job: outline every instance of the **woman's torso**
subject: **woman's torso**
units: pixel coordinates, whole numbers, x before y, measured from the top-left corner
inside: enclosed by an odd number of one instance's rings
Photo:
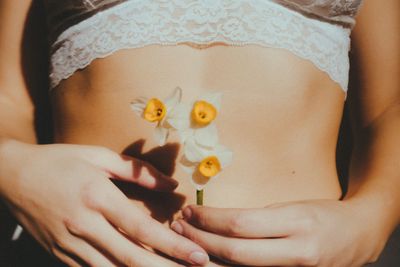
[[[97,60],[84,70],[64,81],[52,94],[55,118],[55,142],[103,145],[121,153],[135,143],[132,155],[137,156],[142,138],[144,142],[142,153],[145,159],[151,158],[156,164],[164,148],[158,148],[152,137],[154,126],[135,115],[130,108],[130,101],[139,96],[167,96],[176,85],[181,87],[187,100],[208,91],[223,91],[223,102],[220,115],[217,120],[221,142],[233,150],[234,160],[205,191],[205,204],[220,207],[258,207],[279,201],[313,198],[340,198],[340,192],[335,165],[335,150],[338,131],[343,105],[343,91],[333,82],[310,63],[296,57],[284,50],[268,49],[255,46],[241,47],[216,46],[202,51],[185,45],[169,47],[152,46],[133,50],[122,50],[104,59]],[[175,193],[182,195],[167,201],[163,195],[158,203],[153,203],[152,208],[159,207],[159,212],[165,212],[170,202],[178,210],[180,205],[195,202],[194,189],[186,174],[177,166],[173,175],[181,183]],[[157,196],[152,193],[146,201],[157,202]],[[168,161],[173,159],[173,152],[167,153]],[[162,214],[166,218],[172,214]]]
[[[181,153],[176,136],[172,136],[171,142],[166,147],[158,147],[152,137],[154,126],[135,115],[130,108],[130,102],[139,96],[154,97],[166,97],[177,85],[183,89],[185,101],[209,91],[223,92],[222,109],[217,121],[221,142],[233,151],[234,160],[205,190],[205,204],[218,207],[261,207],[274,202],[319,198],[338,199],[341,195],[335,164],[335,151],[345,94],[340,86],[330,76],[308,60],[299,57],[285,49],[265,47],[253,44],[241,46],[229,46],[218,42],[204,50],[187,43],[176,45],[155,45],[119,50],[104,58],[94,60],[91,64],[60,83],[51,93],[55,120],[55,142],[101,145],[149,161],[178,180],[180,184],[174,194],[155,193],[132,186],[120,185],[129,196],[160,221],[169,221],[182,206],[195,201],[195,191],[188,176],[175,164]]]

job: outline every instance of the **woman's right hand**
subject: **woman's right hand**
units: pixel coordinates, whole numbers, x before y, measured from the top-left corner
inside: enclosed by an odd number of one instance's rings
[[[113,266],[117,265],[138,266],[179,266],[177,263],[148,250],[145,246],[192,265],[205,265],[208,261],[207,253],[200,247],[189,240],[173,232],[135,206],[108,178],[113,178],[132,182],[153,190],[171,191],[176,188],[177,182],[159,172],[153,167],[140,160],[120,155],[103,147],[59,144],[47,145],[31,145],[9,140],[0,146],[0,194],[14,215],[27,231],[43,246],[51,253],[70,266],[81,266],[81,261],[92,266]]]

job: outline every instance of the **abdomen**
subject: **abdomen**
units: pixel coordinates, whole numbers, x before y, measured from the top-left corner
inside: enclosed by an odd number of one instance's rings
[[[221,143],[233,150],[234,161],[205,189],[205,205],[222,207],[260,207],[275,202],[316,198],[338,199],[341,194],[335,167],[335,152],[338,130],[344,102],[344,94],[339,85],[332,81],[327,74],[318,69],[310,62],[299,58],[285,50],[268,48],[251,45],[240,47],[217,46],[200,50],[185,45],[171,46],[155,46],[136,49],[121,50],[104,59],[97,59],[88,67],[62,82],[52,93],[54,110],[56,142],[102,145],[121,152],[144,158],[179,180],[180,184],[174,195],[153,193],[133,187],[126,189],[137,202],[161,221],[169,219],[182,205],[195,202],[195,190],[186,174],[176,164],[181,152],[176,136],[172,136],[171,143],[165,147],[158,147],[152,136],[153,125],[136,116],[130,109],[130,102],[139,96],[154,97],[166,97],[177,85],[183,89],[184,100],[188,101],[205,92],[212,91],[223,92],[221,112],[216,120]]]

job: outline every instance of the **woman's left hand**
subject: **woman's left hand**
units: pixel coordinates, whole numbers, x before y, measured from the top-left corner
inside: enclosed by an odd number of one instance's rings
[[[225,209],[205,207],[190,205],[183,210],[184,219],[172,223],[171,228],[194,241],[204,248],[208,253],[228,263],[257,266],[336,266],[340,267],[361,266],[377,259],[383,248],[386,240],[379,231],[379,218],[361,208],[360,203],[356,204],[350,201],[322,200],[309,200],[276,204],[258,209]]]

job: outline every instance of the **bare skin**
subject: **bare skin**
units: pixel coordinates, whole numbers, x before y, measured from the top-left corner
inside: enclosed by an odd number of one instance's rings
[[[287,51],[256,46],[232,47],[218,45],[202,50],[186,45],[165,47],[156,46],[120,51],[104,59],[95,60],[89,67],[76,73],[51,92],[56,123],[55,142],[102,145],[121,153],[130,145],[144,139],[143,154],[153,149],[166,150],[170,148],[158,148],[152,137],[153,125],[136,116],[130,109],[129,102],[138,96],[161,97],[167,96],[175,86],[180,86],[183,90],[185,100],[190,100],[208,91],[223,91],[222,109],[217,121],[220,132],[220,141],[234,151],[234,163],[224,170],[221,176],[206,188],[205,204],[218,207],[258,207],[279,201],[316,198],[338,199],[341,194],[335,167],[335,148],[344,99],[344,94],[340,87],[310,62],[300,59]],[[182,204],[194,203],[194,189],[187,176],[178,166],[173,174],[181,183],[175,192],[182,197]],[[165,211],[165,206],[154,203],[156,207],[161,207],[160,212]],[[174,214],[158,214],[162,217],[170,217]],[[172,157],[167,164],[176,165]]]
[[[144,192],[136,187],[120,185],[135,203],[155,218],[167,224],[177,217],[182,207],[195,202],[195,191],[187,175],[174,162],[181,152],[173,141],[164,147],[158,147],[152,137],[153,125],[136,116],[130,109],[129,102],[139,96],[166,97],[176,85],[183,89],[185,99],[189,100],[207,91],[219,91],[224,92],[222,110],[217,120],[221,142],[234,151],[234,162],[214,181],[205,190],[205,205],[217,207],[240,207],[245,208],[262,207],[271,203],[305,199],[338,199],[341,194],[335,167],[335,150],[338,131],[344,101],[344,93],[330,78],[309,62],[298,58],[286,51],[255,46],[241,47],[230,47],[218,45],[202,50],[185,45],[174,47],[150,47],[121,51],[104,59],[96,60],[87,68],[76,73],[52,92],[55,122],[55,143],[87,144],[105,146],[117,152],[149,160],[179,181],[179,185],[174,194],[164,195],[157,193]],[[126,149],[133,144],[143,149]]]
[[[279,260],[269,258],[273,265],[307,265],[330,266],[329,260],[319,261],[318,247],[330,241],[332,230],[327,222],[336,222],[344,227],[352,227],[350,245],[356,242],[355,251],[342,258],[352,262],[355,256],[360,263],[375,260],[390,232],[398,221],[396,199],[396,170],[385,171],[384,164],[376,160],[374,167],[360,174],[370,162],[356,154],[357,163],[353,167],[351,190],[346,202],[336,201],[341,195],[335,165],[335,148],[345,95],[335,82],[309,62],[299,58],[287,51],[254,46],[228,47],[220,44],[204,49],[183,44],[171,47],[151,46],[139,49],[122,50],[104,59],[95,60],[90,66],[62,82],[51,94],[55,123],[55,143],[79,144],[74,149],[63,145],[40,146],[23,144],[35,142],[32,125],[32,103],[27,95],[18,50],[8,42],[20,43],[23,35],[23,21],[17,19],[25,16],[29,4],[17,5],[12,1],[2,1],[0,9],[4,27],[0,28],[1,76],[0,82],[3,120],[0,131],[0,196],[24,226],[44,247],[71,266],[79,265],[70,254],[75,255],[93,266],[112,266],[117,262],[133,266],[176,266],[175,262],[136,247],[134,242],[129,242],[106,222],[110,221],[132,239],[163,252],[169,256],[191,264],[190,252],[207,252],[234,264],[238,259],[229,258],[224,242],[210,244],[201,239],[201,232],[182,221],[183,231],[176,231],[188,238],[179,253],[174,252],[165,240],[171,240],[176,246],[183,240],[155,224],[156,220],[166,223],[171,221],[183,206],[194,202],[194,189],[179,168],[174,169],[174,159],[179,155],[179,147],[173,143],[159,149],[151,138],[152,126],[136,117],[129,107],[129,102],[137,96],[165,96],[177,85],[182,87],[187,99],[207,91],[220,91],[224,93],[222,111],[218,119],[222,142],[234,151],[234,163],[206,189],[205,205],[222,208],[260,208],[276,202],[286,202],[273,218],[284,218],[283,214],[312,223],[297,225],[294,230],[300,237],[313,238],[309,247],[316,248],[304,257],[292,255],[293,262],[288,263],[288,257]],[[364,136],[364,129],[370,129],[374,134],[370,141],[358,144],[360,149],[367,149],[371,144],[375,148],[370,158],[375,159],[386,153],[398,155],[398,151],[387,144],[397,144],[395,122],[399,120],[396,97],[399,80],[389,76],[383,89],[376,90],[371,86],[362,94],[354,97],[361,120],[359,133]],[[187,221],[197,227],[216,233],[216,241],[227,231],[219,227],[221,221],[232,222],[229,218],[235,211],[205,210]],[[162,174],[158,172],[146,176],[132,177],[138,158],[150,162],[162,172],[177,179],[179,184],[174,193],[160,193],[143,189],[157,190]],[[376,64],[367,64],[366,74],[376,73],[372,66],[389,63],[394,61],[379,61],[368,52],[375,43],[361,40],[363,56]],[[360,226],[371,209],[380,213],[379,221],[371,221],[374,231]],[[117,183],[134,202],[127,202],[125,197],[108,182],[107,175],[130,183]],[[259,236],[250,230],[263,231],[264,225],[235,231],[235,237]],[[52,202],[39,193],[44,187],[37,187],[37,182],[52,185]],[[209,212],[215,214],[215,220],[205,224],[198,220]],[[315,214],[324,215],[326,223],[318,224],[312,220]],[[375,242],[368,242],[371,247],[362,247],[371,232]],[[370,84],[381,84],[373,75],[367,75]],[[20,16],[5,16],[17,6]],[[44,172],[40,165],[46,162],[54,167]],[[251,257],[246,264],[253,260],[262,265],[267,265],[263,260]],[[260,211],[257,216],[268,218],[269,211]],[[106,250],[112,259],[105,257],[96,247]],[[117,157],[120,152],[130,156],[128,160]],[[247,245],[247,256],[257,252]],[[165,237],[157,240],[153,230]],[[128,162],[133,169],[121,169]],[[59,194],[69,187],[71,194]],[[39,219],[44,211],[47,217],[45,221]],[[125,214],[132,216],[126,225]],[[170,181],[169,191],[174,183],[168,178],[161,179]],[[385,174],[385,179],[376,180],[379,175]],[[8,30],[7,24],[15,26],[12,31]],[[304,244],[305,239],[299,238],[297,242]],[[327,260],[338,255],[326,255]],[[65,213],[55,212],[62,207]],[[399,67],[395,61],[391,69]],[[280,251],[289,251],[285,245]],[[389,54],[394,50],[382,49]],[[146,217],[145,212],[157,219]],[[114,151],[101,149],[100,145]],[[57,183],[50,183],[57,176]],[[253,216],[250,210],[244,214]],[[289,250],[298,253],[302,250]],[[378,96],[380,101],[373,101]],[[333,250],[342,253],[341,249]]]
[[[400,65],[399,45],[400,41],[400,2],[395,0],[385,2],[365,1],[354,30],[353,51],[358,56],[359,64],[354,66],[360,78],[360,84],[351,90],[348,98],[351,114],[354,142],[349,178],[349,189],[343,200],[309,200],[272,204],[260,209],[237,209],[202,207],[191,205],[183,209],[184,219],[173,222],[171,226],[175,231],[195,241],[213,255],[227,263],[256,266],[324,266],[357,267],[377,260],[389,235],[400,222],[400,182],[398,161],[400,153],[400,104],[399,97],[400,81],[399,77]]]

